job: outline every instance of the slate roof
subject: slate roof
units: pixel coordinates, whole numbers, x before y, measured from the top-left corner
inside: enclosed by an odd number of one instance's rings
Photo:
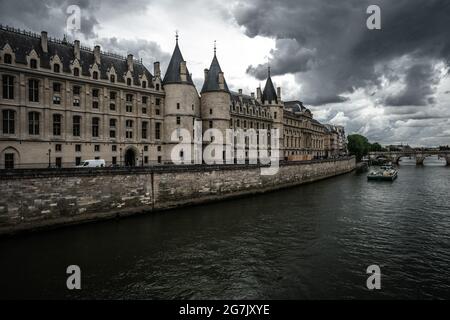
[[[218,91],[222,91],[230,93],[226,82],[224,78],[224,89],[219,88],[219,75],[222,71],[217,58],[216,54],[215,53],[207,74],[207,76],[204,83],[202,88],[201,93]]]
[[[251,96],[243,94],[241,96],[238,92],[230,91],[231,97],[232,102],[239,103],[241,102],[240,98],[242,97],[242,102],[245,104],[259,106],[261,105],[257,100],[252,98]]]
[[[15,29],[2,27],[0,30],[0,48],[4,48],[7,43],[11,47],[15,55],[17,64],[27,64],[26,56],[34,49],[39,57],[41,68],[50,69],[50,58],[56,54],[58,55],[62,63],[62,72],[69,73],[71,72],[70,68],[71,62],[75,59],[74,54],[74,45],[66,41],[52,40],[48,39],[48,53],[43,53],[41,46],[40,35],[29,32],[20,31]],[[107,73],[108,69],[113,66],[116,72],[116,82],[125,83],[124,75],[128,70],[127,58],[117,55],[101,52],[100,59],[100,79],[108,80]],[[94,64],[95,59],[93,51],[86,48],[81,48],[80,53],[81,76],[90,76],[89,68]],[[149,87],[154,87],[152,80],[153,76],[143,64],[133,60],[133,81],[134,85],[141,86],[139,76],[145,74],[147,78]]]
[[[263,92],[262,97],[262,101],[263,103],[273,101],[275,101],[275,103],[278,103],[278,98],[272,81],[270,76],[270,72],[269,70],[268,76]]]
[[[185,61],[182,55],[178,45],[178,41],[177,40],[175,48],[170,61],[166,72],[163,81],[163,85],[171,83],[177,83],[179,84],[184,83],[192,85],[194,85],[190,74],[188,69],[186,67],[187,73],[187,80],[183,82],[181,79],[180,72],[180,65],[182,61]]]

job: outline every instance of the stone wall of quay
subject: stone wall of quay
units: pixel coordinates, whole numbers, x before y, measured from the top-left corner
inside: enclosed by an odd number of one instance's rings
[[[355,167],[355,158],[346,158],[338,160],[312,161],[281,164],[277,174],[272,176],[261,175],[261,168],[256,165],[190,166],[180,166],[122,169],[96,169],[22,170],[10,172],[0,172],[0,235],[85,222],[159,210],[265,192],[315,181],[352,171]]]

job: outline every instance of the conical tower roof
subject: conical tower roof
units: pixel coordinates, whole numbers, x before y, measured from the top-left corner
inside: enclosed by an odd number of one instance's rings
[[[271,79],[270,72],[270,67],[268,70],[268,77],[263,91],[262,98],[262,102],[268,102],[275,101],[275,103],[278,103],[278,98],[273,83]]]
[[[229,93],[230,92],[227,85],[227,84],[224,78],[224,88],[220,88],[219,81],[219,73],[222,73],[222,71],[215,52],[214,52],[214,56],[209,69],[204,83],[202,88],[201,93],[216,91],[224,91]]]
[[[177,39],[175,48],[170,61],[166,72],[163,81],[163,85],[173,83],[185,83],[189,84],[194,85],[190,73],[186,67],[187,72],[186,81],[182,81],[180,73],[181,69],[180,66],[181,62],[185,61],[179,48],[178,39]]]

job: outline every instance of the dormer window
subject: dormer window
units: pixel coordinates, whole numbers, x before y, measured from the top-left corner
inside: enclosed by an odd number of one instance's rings
[[[147,88],[147,83],[148,82],[144,81],[142,83],[142,88],[145,88],[143,89]]]
[[[80,74],[79,68],[74,68],[73,70],[74,76],[77,76],[77,78]]]
[[[131,86],[131,79],[129,78],[127,78],[127,86]]]
[[[12,58],[11,54],[5,54],[4,57],[4,63],[7,64],[12,64]]]
[[[114,75],[110,75],[110,82],[113,83],[115,82],[115,76]]]
[[[160,89],[160,85],[158,84],[156,84],[156,90],[159,91]]]
[[[54,72],[56,73],[60,73],[60,65],[58,64],[54,64],[53,69]]]
[[[37,69],[37,60],[35,59],[30,59],[30,68],[35,69]]]
[[[93,78],[94,80],[98,80],[98,73],[99,72],[95,71],[93,73]]]

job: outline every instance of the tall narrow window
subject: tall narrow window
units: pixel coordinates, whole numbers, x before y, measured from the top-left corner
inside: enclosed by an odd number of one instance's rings
[[[3,134],[15,134],[15,111],[11,110],[4,110],[2,111],[3,121]]]
[[[60,136],[61,134],[61,120],[62,118],[60,114],[54,114],[53,117],[53,135],[56,136]]]
[[[148,82],[144,81],[142,82],[142,86],[144,89],[147,88],[147,83]]]
[[[115,76],[114,75],[110,75],[110,82],[114,83],[115,81]]]
[[[161,123],[157,122],[156,124],[155,122],[155,139],[159,139],[157,140],[161,139]]]
[[[128,139],[132,139],[133,137],[133,121],[131,120],[126,120],[126,138]]]
[[[147,139],[148,137],[147,138],[148,132],[148,122],[144,121],[143,123],[142,121],[142,139]]]
[[[3,75],[2,78],[3,98],[4,99],[14,99],[14,77],[9,75]]]
[[[39,102],[39,80],[31,79],[29,81],[29,101],[34,102]]]
[[[55,63],[53,67],[53,71],[56,73],[60,73],[60,65]]]
[[[81,116],[73,116],[73,136],[77,136],[79,137],[81,133]]]
[[[116,119],[110,119],[110,138],[115,138],[116,136]]]
[[[127,85],[130,86],[131,86],[131,79],[129,78],[127,78]]]
[[[4,57],[4,63],[7,64],[12,64],[12,58],[11,54],[5,54]]]
[[[93,118],[92,119],[92,136],[95,137],[99,137],[99,118],[95,118],[97,117]]]
[[[79,68],[74,68],[73,70],[74,76],[78,76],[77,77],[80,75]]]
[[[98,72],[96,71],[94,71],[92,75],[93,79],[96,80],[98,79]]]
[[[14,169],[14,153],[5,153],[5,169]]]
[[[29,112],[28,123],[29,121],[29,134],[32,135],[39,135],[39,119],[40,114],[37,112]]]
[[[30,68],[35,69],[37,69],[37,60],[35,59],[30,59]]]

